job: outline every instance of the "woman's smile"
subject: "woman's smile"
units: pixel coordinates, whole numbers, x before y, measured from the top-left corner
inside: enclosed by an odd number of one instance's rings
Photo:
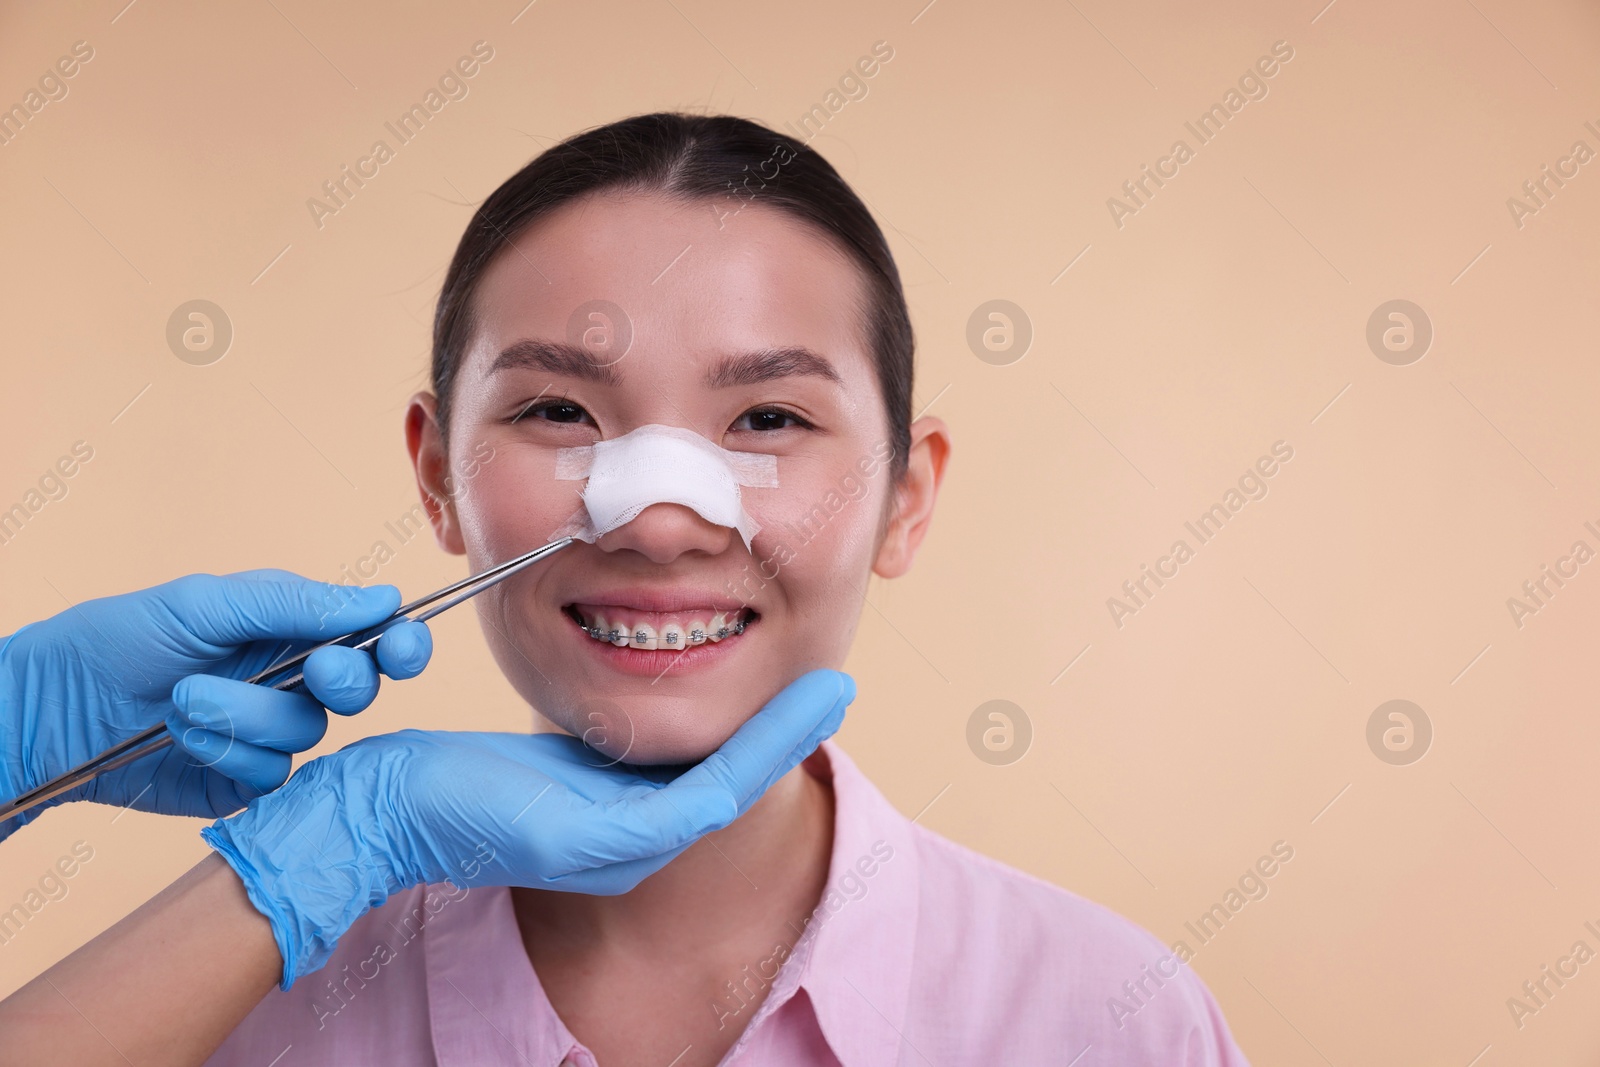
[[[625,674],[658,677],[668,671],[679,673],[727,662],[736,648],[743,648],[745,634],[761,618],[755,608],[704,590],[639,586],[586,593],[560,610],[572,623],[571,632],[598,664]]]
[[[701,631],[703,636],[690,644],[683,629],[653,633],[649,624],[637,623],[634,632],[604,631],[599,638],[594,635],[594,629],[572,626],[571,634],[597,662],[619,673],[657,678],[671,671],[675,675],[726,663],[739,650],[744,649],[754,624],[741,619],[729,626],[727,616],[719,614],[715,618],[722,621],[715,631]],[[678,636],[682,647],[662,643],[668,635]],[[614,639],[608,637],[609,632],[618,634]]]
[[[568,605],[567,611],[591,639],[615,646],[654,651],[681,652],[708,642],[717,643],[732,636],[742,635],[758,616],[748,608],[725,610],[696,608],[666,612],[643,612],[636,608],[611,604],[595,605]]]

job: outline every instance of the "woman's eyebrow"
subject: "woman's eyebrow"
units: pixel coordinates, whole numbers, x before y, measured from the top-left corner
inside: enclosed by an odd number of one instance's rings
[[[488,371],[490,375],[508,368],[541,370],[553,375],[573,377],[611,386],[619,385],[622,379],[615,367],[616,361],[608,361],[580,347],[565,343],[540,339],[522,339],[506,347],[496,358]]]
[[[842,384],[842,379],[826,359],[804,347],[789,346],[751,351],[725,357],[707,370],[706,381],[711,388],[720,388],[753,384],[791,376],[816,376],[837,384]]]
[[[724,357],[707,370],[705,380],[711,388],[722,388],[754,384],[794,376],[814,376],[842,385],[842,378],[825,358],[802,346],[785,346],[748,351]],[[616,366],[620,361],[608,361],[585,349],[563,342],[531,338],[517,341],[506,347],[496,358],[489,369],[490,376],[503,369],[535,369],[554,375],[579,378],[614,387],[622,382]]]

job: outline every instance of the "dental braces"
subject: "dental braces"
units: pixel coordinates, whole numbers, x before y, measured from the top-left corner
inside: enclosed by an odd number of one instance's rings
[[[614,628],[602,632],[598,626],[585,628],[591,638],[615,644],[618,639],[625,636],[621,629]],[[725,626],[719,627],[715,634],[716,639],[720,640],[732,635],[740,635],[746,630],[747,621],[742,619],[731,627]],[[696,644],[703,643],[709,639],[705,631],[697,628],[687,632],[688,644]],[[669,646],[676,646],[678,634],[668,633],[657,636],[657,640]],[[646,631],[637,631],[630,639],[641,644],[650,638]]]

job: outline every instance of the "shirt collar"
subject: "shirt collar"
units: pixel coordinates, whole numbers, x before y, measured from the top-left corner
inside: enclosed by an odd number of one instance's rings
[[[919,905],[919,861],[910,821],[894,808],[839,747],[829,739],[806,763],[807,770],[832,781],[835,803],[834,835],[827,883],[820,900],[765,1003],[742,1036],[740,1046],[801,987],[805,989],[824,1037],[844,1067],[898,1062],[911,979]]]
[[[551,1006],[524,948],[508,888],[481,887],[468,890],[471,899],[443,908],[424,928],[429,1009],[435,1056],[439,1067],[473,1067],[485,1063],[525,1064],[529,1067],[558,1067],[578,1044]]]
[[[864,1067],[898,1060],[908,1000],[918,919],[920,871],[913,828],[831,739],[807,760],[806,770],[832,783],[835,802],[833,842],[826,888],[761,1007],[723,1062],[732,1062],[768,1017],[804,987],[823,1035],[843,1067]],[[489,1061],[555,1067],[581,1047],[551,1006],[522,944],[508,888],[482,887],[469,890],[471,900],[457,899],[431,917],[424,929],[429,1006],[438,1067],[468,1067]]]

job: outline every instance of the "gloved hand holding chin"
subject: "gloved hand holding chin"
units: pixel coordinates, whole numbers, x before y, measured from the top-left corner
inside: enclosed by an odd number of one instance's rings
[[[269,918],[284,962],[282,988],[324,964],[339,938],[360,915],[406,887],[449,880],[459,886],[524,886],[605,895],[625,893],[705,834],[729,824],[838,728],[856,689],[849,675],[816,669],[792,683],[700,763],[674,775],[615,764],[570,735],[408,731],[368,738],[305,764],[280,790],[254,800],[245,811],[201,831],[241,877],[253,905]]]

